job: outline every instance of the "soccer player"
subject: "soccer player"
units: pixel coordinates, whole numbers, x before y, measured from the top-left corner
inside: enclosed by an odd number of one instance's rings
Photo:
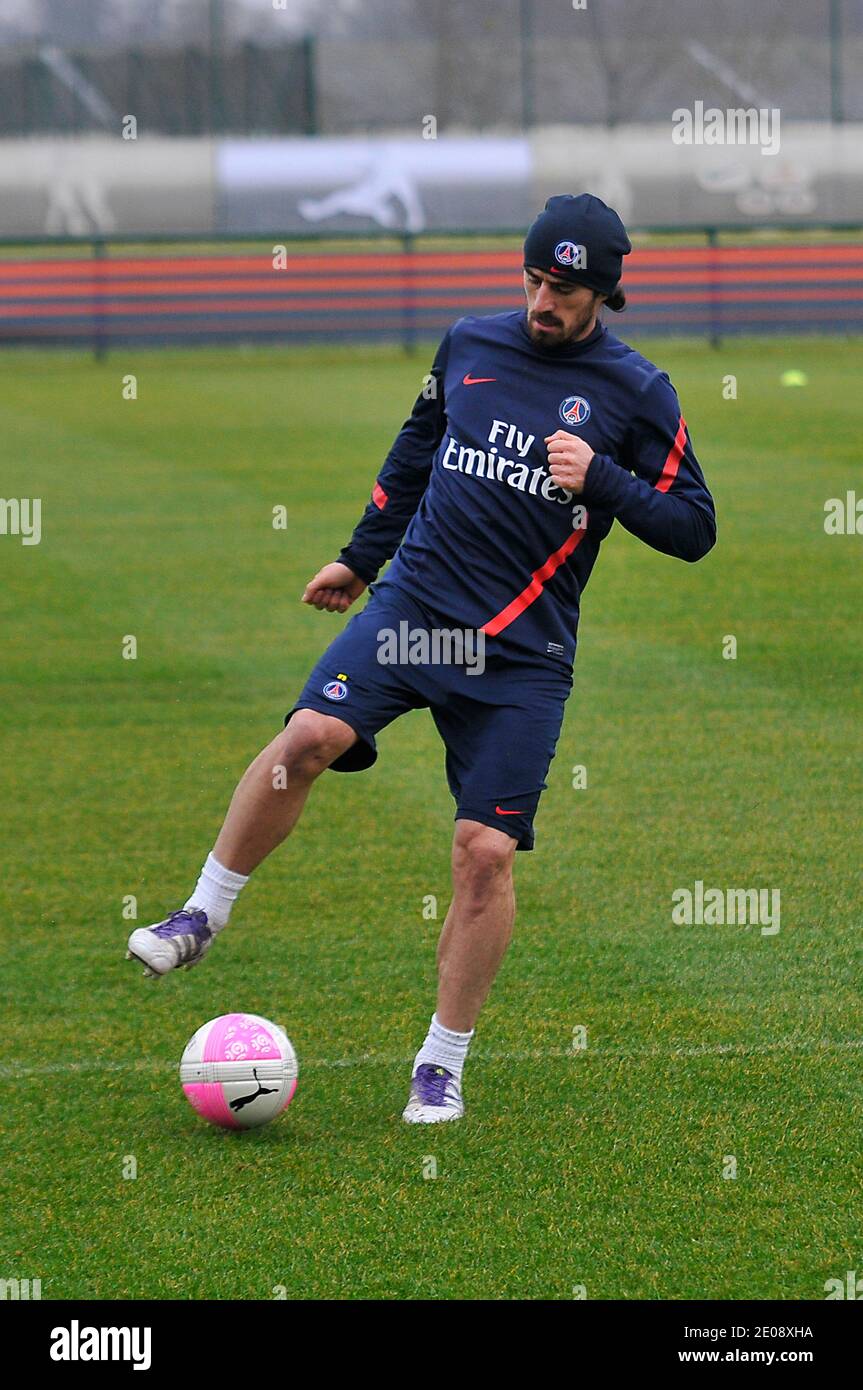
[[[586,194],[551,197],[527,233],[524,249],[525,309],[458,320],[444,335],[424,389],[380,470],[364,513],[345,549],[311,579],[302,598],[320,610],[343,613],[370,587],[370,599],[320,658],[279,733],[247,769],[234,794],[223,827],[186,905],[159,924],[132,932],[128,950],[153,976],[199,962],[227,923],[233,903],[255,867],[291,833],[314,781],[323,771],[358,772],[376,761],[375,734],[407,710],[428,707],[446,748],[446,775],[456,804],[452,864],[453,894],[438,946],[438,992],[429,1031],[415,1059],[404,1120],[429,1124],[463,1116],[462,1071],[478,1016],[507,947],[514,923],[513,856],[534,846],[534,819],[570,692],[580,601],[599,549],[615,520],[653,549],[690,562],[702,558],[716,541],[715,512],[669,376],[607,330],[597,317],[600,306],[622,309],[621,260],[632,250],[621,219],[597,197]],[[462,635],[461,648],[450,644],[448,662],[441,634]]]

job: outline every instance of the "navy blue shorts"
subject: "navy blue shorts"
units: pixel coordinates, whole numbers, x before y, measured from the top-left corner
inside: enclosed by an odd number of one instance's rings
[[[467,664],[417,664],[402,660],[387,665],[380,660],[382,631],[398,633],[400,623],[410,624],[406,632],[426,631],[448,625],[404,591],[389,588],[382,594],[372,593],[364,608],[346,625],[317,663],[285,723],[300,708],[339,718],[356,731],[359,740],[330,766],[334,772],[361,771],[377,761],[376,734],[409,709],[429,708],[446,750],[446,776],[456,804],[455,819],[469,819],[500,829],[518,841],[518,850],[532,850],[534,843],[533,821],[562,724],[564,706],[573,682],[568,668],[538,666],[486,651],[483,672],[467,674],[477,659],[469,646]]]

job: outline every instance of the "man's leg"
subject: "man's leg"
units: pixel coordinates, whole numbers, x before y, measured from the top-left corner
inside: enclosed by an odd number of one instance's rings
[[[452,859],[453,896],[438,943],[437,959],[438,971],[437,1019],[444,1028],[461,1033],[471,1032],[509,944],[515,916],[515,900],[512,869],[517,841],[509,835],[483,824],[465,819],[456,823]]]
[[[290,833],[299,818],[313,781],[358,739],[355,730],[342,720],[310,709],[298,709],[285,729],[258,755],[238,784],[214,849],[206,860],[193,893],[182,909],[152,927],[136,929],[129,938],[127,956],[143,963],[146,975],[159,976],[181,965],[196,965],[210,948],[214,936],[227,924],[234,901],[250,874]]]
[[[515,913],[515,899],[512,872],[517,841],[506,833],[467,818],[457,821],[452,854],[453,896],[437,947],[438,983],[437,1007],[425,1041],[415,1059],[411,1095],[403,1118],[410,1122],[428,1123],[460,1118],[465,1111],[461,1097],[461,1074],[478,1016],[511,939]]]
[[[297,711],[287,726],[258,756],[248,768],[237,786],[213,851],[214,858],[227,870],[246,877],[288,836],[298,820],[314,780],[357,740],[357,733],[342,720],[307,709]]]

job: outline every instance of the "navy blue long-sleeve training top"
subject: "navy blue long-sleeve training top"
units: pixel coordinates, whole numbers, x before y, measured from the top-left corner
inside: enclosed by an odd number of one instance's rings
[[[530,339],[524,310],[491,316],[462,318],[447,331],[435,357],[430,378],[385,460],[364,513],[340,559],[365,581],[372,582],[385,562],[396,555],[375,593],[394,585],[419,599],[448,626],[485,631],[488,651],[497,650],[524,660],[573,664],[580,599],[602,542],[616,517],[627,530],[660,552],[692,562],[704,556],[716,541],[715,511],[669,376],[599,324],[586,338],[562,348],[543,350]],[[556,486],[549,473],[545,438],[562,428],[580,436],[594,449],[581,495]]]

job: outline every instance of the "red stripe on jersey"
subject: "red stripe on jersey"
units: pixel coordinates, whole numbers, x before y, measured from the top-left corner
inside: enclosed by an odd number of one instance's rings
[[[681,414],[679,421],[679,427],[672,446],[667,457],[661,474],[655,486],[658,491],[667,492],[672,485],[677,475],[686,444],[686,424]]]
[[[580,542],[586,533],[586,526],[572,532],[572,533],[558,550],[551,554],[540,568],[533,572],[530,582],[522,592],[498,614],[483,625],[482,631],[491,636],[495,636],[514,621],[541,595],[545,584],[554,574]]]
[[[376,480],[372,493],[372,500],[379,509],[383,510],[388,500],[388,495]]]

